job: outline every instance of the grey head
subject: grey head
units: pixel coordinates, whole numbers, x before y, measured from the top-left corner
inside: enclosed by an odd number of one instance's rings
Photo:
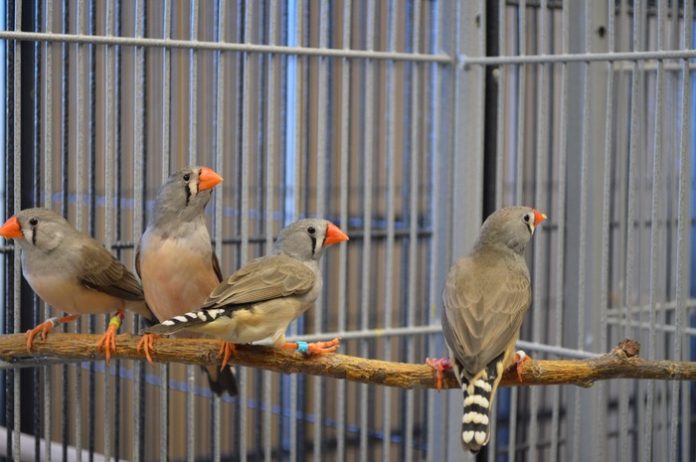
[[[479,237],[474,249],[490,247],[506,250],[510,250],[518,254],[522,255],[537,226],[546,219],[546,215],[531,207],[519,206],[498,209],[485,220],[481,228]]]
[[[174,226],[178,223],[191,221],[203,215],[205,208],[211,197],[212,189],[224,179],[209,167],[190,166],[171,174],[160,188],[157,195],[154,213],[149,225],[164,226]]]
[[[314,218],[312,219],[301,219],[287,226],[279,233],[278,238],[274,245],[274,254],[284,254],[302,261],[309,261],[313,260],[318,261],[326,247],[350,239],[342,230],[332,223],[323,219]]]
[[[59,214],[51,210],[43,208],[32,208],[20,211],[14,216],[7,220],[0,230],[0,236],[15,239],[24,252],[31,254],[49,254],[55,251],[64,241],[68,237],[80,234],[66,219]]]

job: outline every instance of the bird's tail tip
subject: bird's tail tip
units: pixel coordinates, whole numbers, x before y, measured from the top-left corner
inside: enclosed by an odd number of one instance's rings
[[[473,381],[473,385],[463,380],[462,385],[462,389],[464,397],[461,438],[463,446],[473,453],[477,453],[489,442],[490,436],[490,415],[491,397],[493,389],[493,384],[482,378]]]
[[[205,322],[209,317],[199,315],[203,311],[192,311],[171,318],[163,321],[160,323],[145,328],[140,334],[149,333],[163,335],[171,335],[183,330],[185,330]]]
[[[222,370],[216,365],[203,367],[208,377],[209,385],[211,389],[216,395],[221,396],[226,392],[232,397],[238,395],[238,386],[234,366],[231,365],[225,366]]]
[[[160,323],[158,324],[148,325],[142,329],[141,328],[140,335],[148,334],[167,335],[171,335],[181,329],[176,326],[171,326]]]

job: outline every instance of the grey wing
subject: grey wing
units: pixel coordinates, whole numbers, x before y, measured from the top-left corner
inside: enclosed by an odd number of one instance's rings
[[[263,257],[253,260],[229,277],[215,288],[202,308],[210,308],[234,305],[245,305],[266,300],[293,295],[301,295],[310,291],[315,283],[316,277],[313,271],[299,261],[283,255],[275,255]]]
[[[81,247],[78,274],[78,282],[84,286],[129,301],[137,301],[144,300],[143,289],[132,273],[117,259],[100,244],[96,241],[91,240]]]
[[[443,331],[447,344],[460,362],[469,373],[475,374],[502,353],[506,346],[519,331],[525,314],[531,301],[531,291],[528,275],[524,272],[501,271],[497,276],[478,273],[471,265],[471,260],[462,259],[449,277],[443,293],[444,310],[443,321]]]

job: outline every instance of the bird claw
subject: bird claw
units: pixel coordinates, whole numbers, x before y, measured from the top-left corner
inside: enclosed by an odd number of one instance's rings
[[[110,325],[107,330],[99,340],[96,345],[99,350],[104,352],[106,363],[108,364],[110,361],[112,353],[115,352],[116,347],[115,344],[117,329]]]
[[[153,353],[154,340],[159,337],[159,335],[150,333],[145,333],[141,338],[138,343],[136,347],[137,352],[144,354],[149,364],[153,365],[152,351]]]
[[[329,341],[314,342],[308,344],[308,355],[318,355],[332,353],[338,349],[340,345],[340,338],[335,338]]]
[[[110,319],[108,329],[100,339],[97,344],[97,348],[101,351],[104,351],[107,366],[110,361],[112,355],[116,349],[116,336],[122,320],[124,316],[123,312],[119,311]]]
[[[72,315],[59,318],[54,317],[48,319],[42,323],[31,329],[26,332],[27,339],[26,341],[27,349],[30,353],[33,348],[33,342],[36,335],[40,334],[41,340],[45,341],[48,335],[56,324],[60,324],[70,322],[78,318],[78,315]]]
[[[54,325],[53,321],[49,319],[35,327],[33,329],[29,329],[26,333],[26,343],[27,349],[30,353],[33,348],[33,342],[36,335],[40,334],[41,340],[45,341],[49,332],[53,329]]]
[[[286,342],[282,347],[282,348],[294,350],[298,351],[307,355],[318,355],[336,352],[340,345],[340,338],[335,338],[329,341],[314,342],[310,343],[300,341],[296,342]]]
[[[232,354],[236,352],[236,348],[234,344],[230,342],[226,341],[220,341],[220,348],[218,352],[217,357],[223,359],[220,368],[221,372],[228,363],[230,358]]]
[[[531,356],[527,355],[523,350],[519,350],[515,352],[514,359],[514,363],[512,367],[514,367],[516,372],[517,376],[519,382],[523,382],[522,373],[523,363],[527,362],[532,360]]]
[[[443,387],[444,377],[444,372],[452,368],[452,365],[449,358],[444,358],[434,359],[430,358],[426,358],[426,364],[435,370],[436,374],[436,388],[439,392]]]

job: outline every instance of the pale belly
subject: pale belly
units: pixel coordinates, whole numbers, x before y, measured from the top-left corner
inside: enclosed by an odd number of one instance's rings
[[[42,300],[54,308],[73,314],[106,314],[124,308],[123,300],[110,295],[80,286],[71,280],[66,280],[63,276],[43,275],[39,278],[24,274],[27,280],[32,288]]]
[[[162,321],[198,308],[219,283],[211,262],[194,253],[169,244],[164,244],[158,249],[141,254],[141,275],[146,301],[157,318]]]
[[[223,339],[235,343],[251,343],[271,337],[274,341],[280,338],[284,339],[284,334],[289,324],[304,311],[303,304],[296,300],[278,300],[257,305],[254,310],[239,310],[231,317],[222,317],[211,323],[196,327],[196,331],[212,337]]]

